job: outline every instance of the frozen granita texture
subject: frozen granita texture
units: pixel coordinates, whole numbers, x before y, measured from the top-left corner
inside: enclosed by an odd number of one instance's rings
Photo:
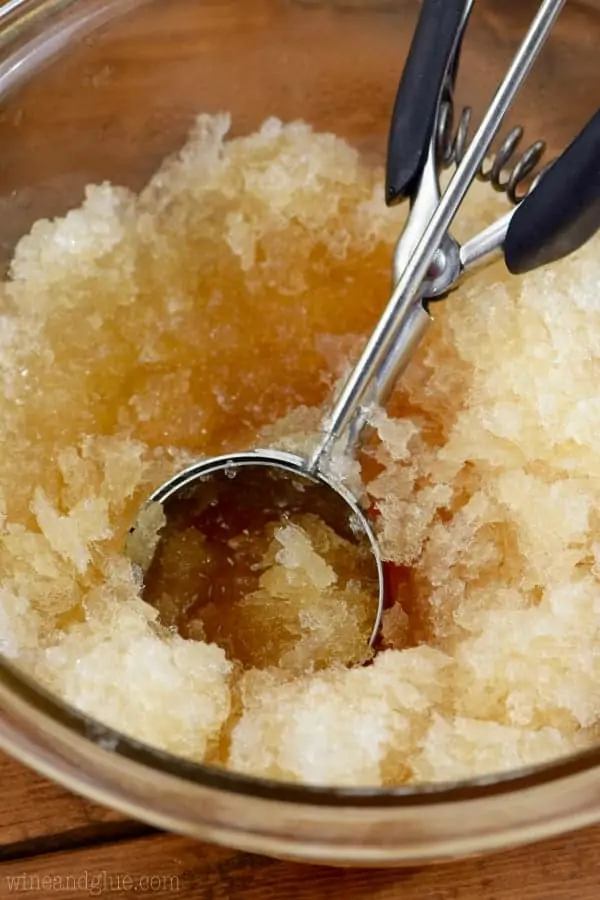
[[[508,277],[502,263],[471,276],[449,299],[432,307],[434,325],[386,411],[374,411],[375,436],[358,465],[347,465],[344,475],[377,506],[376,526],[389,570],[392,604],[385,614],[380,650],[368,666],[361,657],[371,624],[355,579],[340,585],[334,561],[343,558],[349,573],[356,562],[318,520],[289,521],[264,533],[264,563],[248,594],[238,596],[229,636],[217,610],[195,617],[184,610],[186,566],[179,586],[167,581],[155,608],[141,599],[140,572],[123,553],[126,536],[140,504],[167,476],[202,456],[261,444],[303,450],[334,388],[388,299],[392,251],[405,211],[385,209],[382,173],[336,136],[314,133],[306,124],[268,121],[255,135],[229,140],[227,116],[200,116],[184,150],[166,162],[140,195],[107,184],[88,188],[83,206],[59,220],[38,222],[18,246],[2,294],[0,338],[2,452],[0,460],[1,652],[62,698],[105,724],[172,753],[253,774],[300,782],[367,786],[466,778],[540,762],[597,741],[600,716],[600,265],[597,239],[571,259],[520,279]],[[503,205],[487,186],[477,185],[461,214],[456,234],[472,234],[499,214]],[[184,562],[203,550],[192,533],[174,551]]]

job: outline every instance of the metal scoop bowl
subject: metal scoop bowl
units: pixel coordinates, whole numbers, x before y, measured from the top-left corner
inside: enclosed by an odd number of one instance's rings
[[[343,485],[335,483],[324,474],[308,471],[305,458],[275,450],[253,450],[213,458],[193,465],[162,485],[149,499],[140,516],[152,522],[154,506],[158,506],[159,523],[190,523],[224,547],[230,546],[239,535],[258,530],[267,522],[282,523],[297,515],[308,513],[316,516],[339,536],[355,546],[360,557],[365,580],[372,590],[372,631],[368,642],[372,647],[380,628],[384,599],[383,565],[376,538],[370,524],[353,495]],[[141,551],[136,553],[133,528],[130,538],[129,556],[146,572],[152,563],[152,554],[147,554],[148,538],[143,541]]]

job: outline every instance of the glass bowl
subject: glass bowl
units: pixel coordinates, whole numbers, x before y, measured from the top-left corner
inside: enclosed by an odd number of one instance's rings
[[[80,202],[85,184],[107,180],[139,189],[165,156],[182,145],[196,112],[230,110],[237,134],[254,130],[267,116],[306,120],[315,127],[338,133],[376,161],[384,159],[389,116],[398,79],[419,6],[414,0],[157,0],[11,0],[0,7],[0,84],[2,136],[0,176],[0,248],[4,266],[18,238],[40,217],[60,215]],[[125,737],[64,706],[27,679],[7,661],[0,661],[0,745],[25,763],[81,793],[156,826],[249,851],[298,860],[343,865],[395,865],[434,862],[516,845],[600,820],[600,748],[536,768],[468,782],[392,790],[307,788],[240,776],[173,758]],[[523,121],[531,138],[544,137],[555,152],[569,141],[597,107],[599,4],[571,0],[511,115],[511,123]],[[538,4],[527,0],[482,0],[476,7],[464,52],[459,98],[481,113]]]

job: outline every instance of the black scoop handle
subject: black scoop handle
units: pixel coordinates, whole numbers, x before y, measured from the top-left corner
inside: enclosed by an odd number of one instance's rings
[[[468,4],[468,0],[423,0],[420,15],[396,96],[389,133],[386,178],[386,202],[389,206],[413,195],[425,165],[443,84],[456,45],[457,35]]]
[[[505,239],[504,250],[507,267],[512,274],[522,274],[558,260],[572,253],[588,241],[600,228],[600,108],[584,129],[542,177],[532,192],[523,200],[514,213]]]

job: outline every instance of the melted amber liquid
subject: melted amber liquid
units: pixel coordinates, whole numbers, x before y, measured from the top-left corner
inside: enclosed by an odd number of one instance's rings
[[[182,636],[216,642],[244,667],[282,664],[289,651],[295,650],[294,667],[309,668],[330,662],[333,656],[346,662],[366,660],[368,639],[377,612],[378,584],[377,570],[368,538],[352,528],[351,513],[344,500],[324,485],[277,470],[257,466],[221,471],[164,504],[165,521],[154,554],[144,579],[144,598],[159,610],[163,624],[176,628]],[[328,625],[328,611],[340,620],[341,630],[332,642],[328,627],[319,635],[319,628]],[[311,647],[298,655],[297,646],[312,633]],[[344,620],[348,618],[349,634],[344,635]]]

